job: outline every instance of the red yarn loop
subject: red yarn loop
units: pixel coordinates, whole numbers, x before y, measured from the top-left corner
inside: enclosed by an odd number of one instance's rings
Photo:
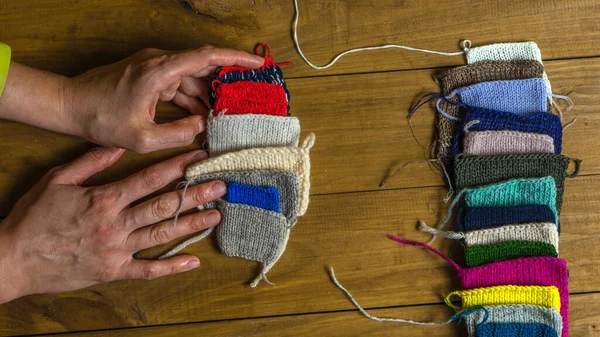
[[[259,55],[259,48],[261,47],[267,52],[266,55],[263,55],[264,58],[264,56],[271,57],[271,47],[266,44],[262,43],[258,43],[255,47],[254,51],[255,55]]]

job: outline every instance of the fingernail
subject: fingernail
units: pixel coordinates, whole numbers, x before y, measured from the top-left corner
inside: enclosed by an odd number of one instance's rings
[[[203,118],[202,118],[199,123],[199,133],[201,133],[205,130],[206,126],[206,120]]]
[[[200,264],[199,260],[191,260],[187,262],[184,267],[186,270],[190,270],[196,268],[200,266]]]
[[[194,154],[193,158],[192,156],[193,161],[200,161],[207,158],[208,156],[207,152],[205,151],[199,151],[198,153]]]
[[[206,215],[205,220],[205,224],[208,226],[214,226],[218,224],[221,220],[221,216],[220,212],[216,211],[211,211],[210,213]]]
[[[264,58],[260,56],[256,55],[252,55],[253,57],[256,61],[261,63],[261,65],[264,64]]]
[[[224,196],[226,193],[226,185],[221,181],[217,181],[212,185],[211,190],[213,197],[216,198]]]

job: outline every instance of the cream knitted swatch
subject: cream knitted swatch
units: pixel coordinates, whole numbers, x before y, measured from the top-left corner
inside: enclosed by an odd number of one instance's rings
[[[465,232],[440,231],[421,222],[418,228],[422,231],[430,234],[451,239],[464,239],[464,242],[467,247],[482,245],[489,245],[496,244],[508,241],[521,241],[540,242],[553,245],[558,254],[559,248],[559,234],[556,224],[552,223],[535,223],[508,225],[493,228],[476,230]]]
[[[208,149],[211,156],[214,156],[229,152],[252,148],[285,146],[294,147],[298,145],[300,134],[300,125],[299,120],[295,117],[286,117],[266,115],[251,114],[235,115],[226,115],[222,113],[216,116],[211,113],[208,118],[207,129],[207,137]]]
[[[466,132],[463,139],[463,153],[467,154],[484,156],[495,155],[524,154],[554,153],[554,142],[553,138],[547,135],[543,134],[526,133],[515,131],[504,131],[482,131]]]
[[[481,323],[485,320],[486,323],[527,323],[525,324],[536,323],[547,324],[555,330],[559,336],[562,334],[563,326],[562,318],[556,309],[532,305],[515,304],[517,305],[493,305],[482,307],[487,310],[474,310],[471,314],[463,316],[464,317],[469,337],[477,337],[476,333],[477,325]]]
[[[500,43],[471,48],[466,53],[467,64],[470,64],[483,61],[496,61],[533,60],[543,64],[542,60],[541,51],[535,42],[519,42],[517,43]],[[548,96],[552,95],[551,85],[546,73],[543,73],[543,78],[546,85]]]
[[[256,170],[272,170],[293,172],[298,175],[300,190],[298,216],[302,216],[306,211],[309,203],[310,181],[310,159],[309,152],[315,141],[315,137],[314,133],[309,133],[301,147],[275,147],[247,149],[229,153],[200,162],[189,167],[186,173],[186,179],[190,181],[194,180],[197,176],[210,173],[223,172],[234,172]]]

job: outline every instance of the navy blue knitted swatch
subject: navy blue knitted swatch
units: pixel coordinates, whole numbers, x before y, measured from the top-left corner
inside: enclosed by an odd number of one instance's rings
[[[479,324],[477,328],[477,337],[558,337],[556,330],[547,324],[537,323],[488,323],[484,324]]]
[[[232,182],[227,183],[227,192],[225,199],[227,202],[248,205],[280,213],[280,196],[277,188],[272,186],[268,187],[263,187]]]
[[[553,138],[554,142],[554,152],[559,155],[562,151],[562,125],[559,117],[553,114],[546,112],[541,112],[526,116],[520,116],[512,113],[467,106],[463,106],[461,109],[462,116],[459,130],[456,134],[452,146],[452,155],[454,156],[460,153],[462,149],[462,140],[465,126],[472,121],[480,121],[477,123],[470,123],[468,131],[484,131],[491,130],[496,131],[503,130],[516,131],[530,133],[544,134]]]
[[[555,215],[551,209],[546,205],[528,205],[526,206],[485,207],[462,207],[459,211],[457,217],[457,222],[461,231],[465,232],[475,230],[504,226],[508,224],[543,223],[556,223]]]

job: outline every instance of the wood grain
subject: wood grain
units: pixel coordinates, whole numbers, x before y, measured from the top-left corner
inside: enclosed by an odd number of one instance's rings
[[[193,48],[206,43],[251,51],[256,42],[264,42],[273,46],[277,59],[294,61],[296,65],[287,74],[292,77],[423,68],[457,65],[463,62],[463,56],[448,57],[395,50],[367,52],[346,57],[328,71],[311,70],[300,58],[291,42],[292,0],[277,1],[265,0],[219,1],[187,0],[199,14],[186,9],[176,0],[115,0],[110,2],[98,0],[28,1],[4,1],[0,6],[0,40],[12,46],[15,59],[36,66],[66,74],[73,74],[118,60],[144,47],[171,49]],[[596,19],[600,16],[600,6],[593,0],[570,1],[552,0],[523,1],[519,0],[473,2],[468,0],[444,1],[404,1],[388,0],[366,1],[310,0],[300,2],[299,34],[303,49],[311,61],[321,66],[339,53],[350,48],[392,43],[443,51],[460,51],[460,40],[471,39],[475,46],[491,43],[532,40],[538,43],[545,59],[557,59],[599,56],[596,45],[600,37]]]
[[[292,113],[300,118],[304,133],[315,132],[318,138],[312,153],[312,194],[318,194],[377,190],[380,183],[392,170],[409,161],[426,159],[426,152],[413,139],[406,119],[407,111],[416,98],[423,93],[438,90],[431,78],[436,70],[422,70],[385,73],[335,76],[320,78],[292,79],[288,81],[292,99]],[[0,215],[6,215],[10,206],[51,167],[67,162],[90,147],[84,141],[15,123],[0,121],[0,152],[5,153],[0,160]],[[557,93],[569,94],[576,106],[565,115],[565,123],[577,117],[577,122],[565,132],[563,154],[583,160],[581,175],[600,174],[600,154],[596,143],[600,136],[600,116],[597,112],[600,108],[596,95],[600,90],[600,58],[548,62],[547,71]],[[92,180],[91,185],[115,180],[151,164],[199,146],[201,139],[196,144],[187,148],[163,151],[146,156],[127,154],[114,167]],[[385,188],[399,188],[444,185],[441,175],[422,162],[410,165],[394,178]],[[430,108],[422,108],[413,119],[416,137],[423,143],[427,144],[432,140],[434,111]],[[159,107],[159,122],[172,120],[183,115],[178,109],[164,104]]]
[[[275,337],[286,336],[290,337],[311,336],[316,334],[320,336],[343,337],[363,336],[378,337],[408,336],[415,337],[445,337],[466,336],[466,330],[462,324],[452,323],[448,325],[433,327],[416,326],[407,324],[391,323],[380,323],[363,318],[357,311],[353,311],[263,318],[213,322],[195,324],[177,325],[109,331],[62,334],[54,335],[61,337],[77,337],[81,336],[100,337],[138,337],[205,336],[222,337],[237,336],[254,337]],[[570,322],[570,335],[580,337],[594,337],[600,335],[600,329],[598,312],[600,312],[600,294],[582,294],[570,296],[570,309],[571,317],[577,317]],[[446,321],[451,314],[448,308],[442,305],[421,306],[368,310],[371,314],[383,317],[395,317],[418,320]]]
[[[198,270],[149,282],[141,281],[125,281],[96,286],[85,290],[57,295],[31,296],[0,306],[0,335],[43,333],[165,324],[347,310],[353,308],[346,298],[331,282],[326,271],[326,266],[334,266],[339,279],[366,308],[439,303],[445,294],[458,287],[455,272],[441,259],[423,249],[399,244],[386,238],[387,233],[423,241],[429,238],[415,230],[417,219],[433,224],[444,214],[441,199],[445,193],[444,188],[432,187],[316,196],[312,198],[308,213],[293,230],[286,252],[270,274],[270,278],[277,286],[262,284],[254,290],[246,286],[258,270],[257,264],[245,260],[225,257],[219,253],[213,241],[207,240],[189,248],[188,252],[200,256],[203,266]],[[570,292],[575,293],[600,292],[597,276],[600,272],[600,249],[597,244],[600,239],[600,189],[600,175],[567,180],[565,204],[562,215],[561,256],[568,261],[570,270]],[[441,251],[448,251],[453,242],[438,240]]]

